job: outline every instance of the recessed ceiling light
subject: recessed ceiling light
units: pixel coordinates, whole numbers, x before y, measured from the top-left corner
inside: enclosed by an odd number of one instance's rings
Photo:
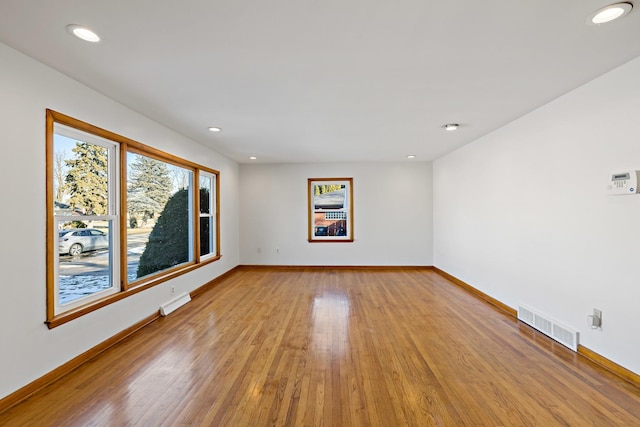
[[[250,156],[249,159],[251,160],[255,160],[258,158],[254,156]]]
[[[407,155],[406,158],[411,159],[415,158],[417,156],[415,155]]]
[[[220,132],[222,129],[218,127],[209,127],[208,130],[212,132]]]
[[[596,25],[609,22],[622,17],[629,13],[634,6],[630,3],[623,2],[625,3],[618,3],[607,6],[596,11],[589,15],[587,19],[587,24]]]
[[[96,33],[89,29],[79,25],[73,24],[66,27],[69,32],[75,36],[85,41],[95,43],[100,41],[100,37]]]
[[[447,131],[454,131],[458,129],[459,128],[459,124],[451,123],[450,124],[446,124],[442,127]]]

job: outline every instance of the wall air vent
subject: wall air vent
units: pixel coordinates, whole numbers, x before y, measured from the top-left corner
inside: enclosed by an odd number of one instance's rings
[[[579,332],[570,328],[565,326],[551,318],[537,311],[525,306],[520,305],[518,308],[518,319],[548,336],[574,351],[577,351],[579,336]]]
[[[170,301],[161,305],[160,308],[160,313],[162,316],[166,316],[179,308],[190,301],[191,301],[190,294],[184,293],[178,296]]]

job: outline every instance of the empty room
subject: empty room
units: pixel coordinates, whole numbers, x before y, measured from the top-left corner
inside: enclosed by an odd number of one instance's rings
[[[640,285],[637,256],[640,240],[640,4],[586,0],[550,1],[297,1],[70,1],[0,0],[0,114],[3,131],[0,161],[2,245],[0,289],[0,425],[7,426],[567,426],[640,426]]]

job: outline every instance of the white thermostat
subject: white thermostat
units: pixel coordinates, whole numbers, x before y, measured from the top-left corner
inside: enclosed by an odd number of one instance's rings
[[[626,171],[612,174],[608,186],[608,193],[614,195],[635,194],[639,192],[638,186],[640,171],[635,170],[631,171]]]

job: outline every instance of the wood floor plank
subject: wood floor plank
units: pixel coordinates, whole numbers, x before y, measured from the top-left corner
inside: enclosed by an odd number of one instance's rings
[[[578,426],[640,426],[640,390],[544,336],[431,271],[420,269],[284,269],[240,268],[170,316],[155,321],[0,416],[1,426],[428,426]]]

